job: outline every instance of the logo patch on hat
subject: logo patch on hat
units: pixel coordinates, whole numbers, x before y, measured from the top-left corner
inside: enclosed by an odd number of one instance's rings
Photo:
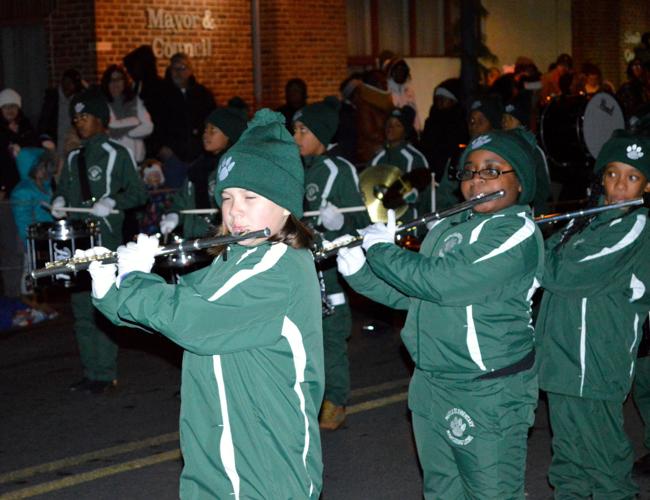
[[[482,135],[473,140],[470,146],[472,150],[477,149],[483,146],[488,143],[492,140],[489,136],[486,135]]]
[[[627,157],[632,160],[637,160],[644,156],[644,154],[641,147],[636,144],[632,144],[626,148],[627,153]]]
[[[235,161],[230,157],[226,157],[221,163],[219,167],[218,174],[218,180],[222,181],[227,178],[228,175],[235,165]]]
[[[515,110],[515,106],[512,104],[508,104],[507,106],[506,104],[505,111],[508,113],[510,113]]]
[[[80,113],[84,110],[85,106],[83,102],[77,102],[74,107],[74,109],[76,113]]]
[[[477,100],[473,102],[471,106],[471,110],[475,110],[480,108],[482,104],[480,100]]]
[[[293,114],[292,121],[297,121],[301,118],[303,114],[302,110],[298,110],[294,115]]]

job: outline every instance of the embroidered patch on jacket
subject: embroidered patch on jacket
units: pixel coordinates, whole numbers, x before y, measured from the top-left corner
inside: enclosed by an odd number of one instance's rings
[[[463,237],[461,233],[455,232],[445,237],[443,241],[442,247],[437,256],[442,257],[452,251],[454,247],[458,245],[463,242]]]
[[[102,175],[102,169],[101,167],[97,165],[92,165],[88,170],[88,176],[89,180],[94,181],[98,181],[101,179]]]
[[[307,200],[307,201],[311,202],[316,201],[318,194],[320,190],[319,186],[315,183],[310,183],[306,186],[305,191],[305,196]]]

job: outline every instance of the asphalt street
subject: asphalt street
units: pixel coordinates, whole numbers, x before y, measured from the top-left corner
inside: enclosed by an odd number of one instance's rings
[[[96,396],[68,392],[68,385],[82,377],[65,296],[57,294],[55,307],[61,312],[60,318],[28,329],[0,334],[0,398],[2,402],[2,426],[0,430],[0,499],[27,498],[112,500],[117,499],[178,499],[178,478],[182,465],[178,442],[177,423],[178,418],[181,351],[162,337],[128,329],[118,331],[120,377],[118,389],[111,394]],[[421,499],[421,477],[406,404],[406,390],[412,366],[399,338],[402,315],[357,299],[354,303],[354,330],[350,343],[350,351],[353,392],[348,408],[348,417],[345,428],[322,434],[325,471],[323,500]],[[526,481],[527,498],[533,500],[553,498],[546,476],[551,456],[546,407],[542,398],[530,436]],[[633,405],[628,401],[625,406],[627,431],[634,443],[637,457],[646,452],[642,445],[643,427]],[[650,498],[650,479],[641,481],[641,498]]]

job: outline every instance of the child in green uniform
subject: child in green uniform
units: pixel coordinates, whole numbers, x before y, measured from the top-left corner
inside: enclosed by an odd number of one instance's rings
[[[570,222],[566,229],[547,240],[546,268],[542,285],[545,289],[537,322],[540,387],[548,392],[549,413],[553,436],[553,458],[548,477],[555,490],[555,498],[601,498],[622,499],[635,498],[637,488],[631,477],[633,450],[623,428],[623,403],[630,389],[635,370],[636,355],[642,334],[642,326],[650,307],[650,297],[646,291],[650,283],[650,231],[645,208],[609,210],[587,219],[577,219]],[[650,190],[650,138],[620,133],[603,145],[594,169],[602,178],[603,193],[602,204],[607,205],[640,197]]]
[[[199,208],[214,208],[211,200],[214,195],[217,165],[223,153],[237,141],[246,128],[247,118],[245,112],[239,109],[226,107],[216,109],[208,116],[203,134],[203,154],[193,162],[188,171],[188,178],[172,198],[172,204],[168,213],[162,216],[160,224],[160,230],[163,235],[168,235],[180,224],[183,228],[182,238],[189,239],[206,236],[209,232],[215,218],[211,215],[180,214],[180,211]]]
[[[52,215],[57,218],[66,217],[71,220],[85,219],[89,214],[69,213],[60,209],[66,206],[90,208],[92,217],[99,223],[103,245],[114,251],[122,241],[122,228],[125,210],[146,204],[148,198],[145,186],[141,180],[129,150],[109,139],[106,133],[109,120],[109,108],[103,97],[97,92],[91,90],[76,96],[71,102],[70,114],[73,124],[82,140],[82,147],[74,150],[69,154],[61,172],[52,205]],[[74,318],[74,327],[84,372],[83,379],[70,386],[70,390],[101,393],[115,386],[117,378],[117,345],[107,333],[107,326],[101,323],[102,319],[93,308],[87,291],[71,293],[71,301]],[[120,213],[111,213],[115,209]]]
[[[299,148],[305,167],[305,197],[307,210],[321,211],[313,225],[321,232],[323,239],[332,240],[341,235],[352,232],[370,223],[367,211],[342,214],[338,208],[364,205],[358,188],[358,178],[354,166],[342,158],[326,156],[326,149],[338,127],[339,100],[330,96],[323,101],[308,105],[294,115],[294,138]],[[323,318],[323,326],[325,361],[325,399],[319,420],[321,428],[334,430],[341,426],[345,419],[345,407],[350,389],[349,364],[347,353],[347,341],[351,332],[351,315],[346,296],[339,281],[334,262],[328,262],[322,270],[328,300],[334,311]]]
[[[541,235],[530,215],[529,204],[535,192],[532,138],[522,131],[494,131],[476,138],[466,149],[461,159],[463,196],[467,199],[505,189],[504,198],[476,205],[472,211],[461,213],[440,221],[429,231],[418,254],[394,245],[395,228],[393,212],[387,225],[376,224],[364,230],[363,246],[366,256],[359,248],[341,249],[337,260],[339,269],[353,289],[383,304],[408,311],[402,338],[415,364],[408,398],[418,453],[424,476],[424,497],[428,499],[523,499],[528,428],[533,423],[538,391],[534,363],[534,332],[531,323],[531,299],[543,271],[543,243]]]
[[[409,204],[409,209],[403,217],[404,220],[411,220],[436,209],[431,187],[433,179],[425,156],[409,142],[415,138],[415,131],[413,124],[415,113],[411,107],[407,106],[403,108],[395,108],[386,122],[385,130],[387,142],[386,146],[380,150],[372,160],[370,165],[386,164],[396,166],[404,173],[403,179],[412,185],[412,189],[407,193],[402,194],[403,200]]]
[[[241,138],[219,162],[216,199],[223,213],[223,231],[237,235],[269,227],[271,237],[245,240],[221,249],[211,266],[182,277],[178,285],[167,285],[161,277],[149,273],[157,247],[156,238],[140,235],[137,242],[118,249],[117,280],[115,265],[91,264],[94,304],[115,323],[158,331],[185,349],[182,372],[180,434],[184,464],[180,487],[181,499],[276,499],[285,498],[318,499],[322,483],[322,459],[317,418],[322,399],[324,381],[320,291],[310,250],[311,232],[300,223],[304,191],[303,170],[296,147],[286,129],[282,115],[265,109],[258,112]]]

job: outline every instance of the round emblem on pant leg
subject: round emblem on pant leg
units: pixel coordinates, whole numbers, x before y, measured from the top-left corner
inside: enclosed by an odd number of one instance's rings
[[[445,420],[448,422],[449,428],[446,432],[448,437],[453,443],[464,446],[468,444],[475,438],[470,434],[475,425],[473,420],[464,410],[457,408],[453,408],[446,413]]]

